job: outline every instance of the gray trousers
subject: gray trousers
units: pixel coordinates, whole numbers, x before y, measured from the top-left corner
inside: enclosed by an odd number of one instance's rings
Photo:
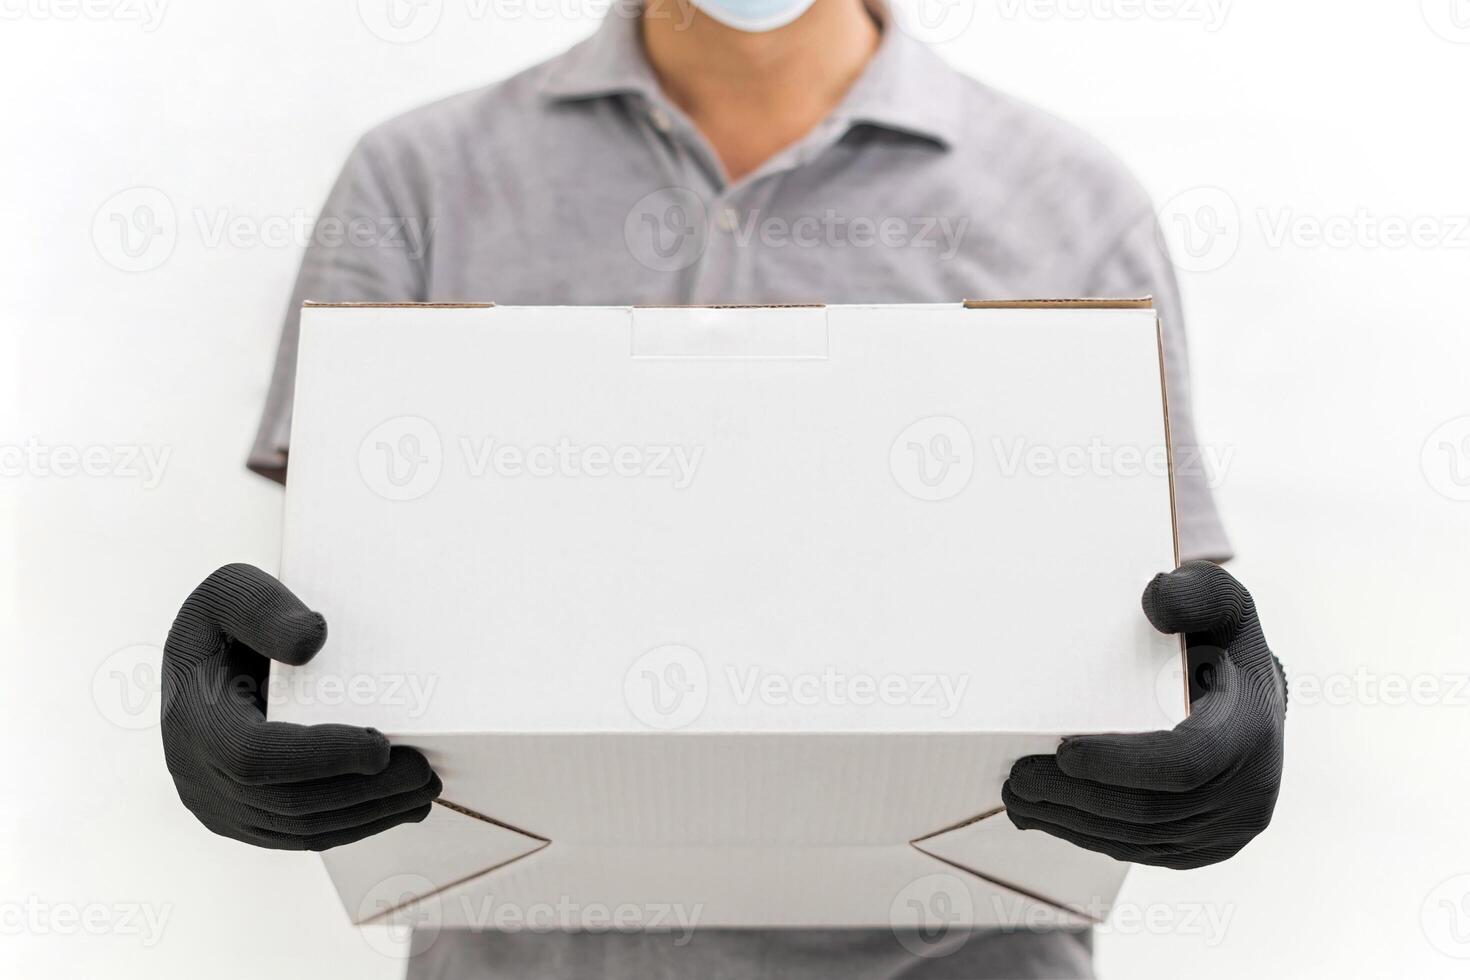
[[[407,971],[408,980],[563,980],[658,980],[687,977],[697,980],[742,980],[767,977],[788,980],[1092,980],[1092,936],[1090,930],[1045,932],[959,931],[932,937],[911,933],[900,935],[888,930],[771,930],[753,931],[709,929],[686,935],[671,933],[486,933],[451,931],[416,933]]]

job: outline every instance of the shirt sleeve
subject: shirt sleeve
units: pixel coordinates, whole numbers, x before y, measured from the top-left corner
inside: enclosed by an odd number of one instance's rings
[[[1162,323],[1165,372],[1173,456],[1176,513],[1181,560],[1206,559],[1224,563],[1234,555],[1220,520],[1212,490],[1219,475],[1211,471],[1210,455],[1197,436],[1194,423],[1187,344],[1182,308],[1174,268],[1152,212],[1145,219],[1133,222],[1096,265],[1088,286],[1089,295],[1112,297],[1153,296]]]
[[[407,196],[394,194],[388,172],[366,138],[351,152],[318,217],[294,287],[280,337],[267,398],[247,465],[252,470],[284,484],[286,477],[301,307],[304,302],[370,302],[417,301],[425,298],[424,262],[429,224],[399,203]]]

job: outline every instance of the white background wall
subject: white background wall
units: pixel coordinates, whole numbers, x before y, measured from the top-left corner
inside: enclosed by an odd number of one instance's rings
[[[1139,18],[1128,0],[1058,0],[982,0],[960,0],[940,23],[941,51],[960,67],[1091,127],[1133,165],[1161,203],[1165,223],[1209,245],[1182,276],[1193,341],[1198,417],[1204,438],[1233,452],[1220,495],[1240,556],[1234,571],[1255,591],[1271,641],[1293,672],[1286,784],[1274,827],[1235,861],[1196,873],[1135,872],[1123,900],[1174,919],[1102,931],[1098,960],[1106,977],[1463,976],[1470,957],[1470,777],[1470,627],[1467,618],[1470,469],[1470,282],[1465,95],[1470,89],[1470,5],[1463,0],[1155,0]],[[170,455],[156,487],[128,475],[58,477],[30,468],[0,476],[2,656],[0,719],[8,749],[0,775],[0,972],[11,975],[396,977],[402,967],[349,927],[315,857],[255,851],[206,834],[175,799],[148,710],[130,713],[109,672],[153,658],[180,600],[205,573],[228,559],[275,567],[282,494],[242,468],[300,244],[211,244],[198,225],[233,215],[256,227],[312,215],[355,136],[380,118],[451,91],[476,86],[552,54],[594,27],[577,0],[428,1],[439,25],[418,43],[388,44],[364,25],[385,0],[211,2],[99,0],[79,16],[67,0],[0,0],[0,164],[3,392],[0,445],[140,447]],[[173,253],[147,272],[121,271],[108,221],[149,198],[113,196],[139,186],[157,189],[178,218]],[[1421,242],[1389,247],[1379,236],[1418,218]],[[133,907],[166,919],[160,940],[124,918]],[[1342,242],[1315,243],[1310,231],[1350,219]],[[1189,908],[1208,909],[1226,929],[1183,921]],[[100,906],[93,936],[66,916]]]

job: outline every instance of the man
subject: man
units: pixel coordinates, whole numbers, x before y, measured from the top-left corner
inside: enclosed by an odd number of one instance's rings
[[[1181,541],[1186,557],[1224,560],[1229,552],[1201,469],[1195,464],[1185,347],[1175,283],[1144,194],[1106,151],[1061,123],[957,74],[862,0],[650,0],[643,11],[613,11],[593,38],[509,80],[414,111],[372,131],[355,148],[330,196],[295,291],[251,468],[284,479],[300,302],[489,299],[508,304],[643,304],[761,302],[957,302],[966,297],[1156,296],[1165,325]],[[259,688],[268,657],[299,664],[325,643],[325,624],[271,577],[242,565],[214,573],[184,604],[165,649],[164,747],[182,799],[212,831],[263,846],[324,850],[424,816],[441,786],[422,756],[371,731],[333,725],[304,728],[263,721]],[[1269,823],[1280,779],[1286,686],[1244,589],[1218,566],[1197,561],[1152,582],[1142,601],[1154,626],[1214,651],[1191,719],[1170,733],[1069,739],[1056,755],[1020,760],[1004,790],[1012,821],[1121,859],[1185,869],[1229,858]],[[1090,977],[1088,933],[976,932],[920,958],[889,932],[706,932],[681,948],[663,934],[443,934],[409,962],[412,976]]]

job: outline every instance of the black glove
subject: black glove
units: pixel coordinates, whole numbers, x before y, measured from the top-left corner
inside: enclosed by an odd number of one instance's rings
[[[236,563],[213,572],[186,600],[170,631],[163,653],[162,737],[166,759],[181,800],[207,828],[220,835],[268,848],[321,851],[426,817],[442,786],[423,756],[412,748],[392,747],[379,731],[334,724],[308,726],[266,721],[264,710],[269,658],[295,666],[309,661],[326,642],[326,623],[276,580],[253,566]]]
[[[1056,755],[1018,759],[1003,789],[1003,802],[1013,823],[1020,829],[1036,829],[1124,861],[1182,869],[1205,866],[1231,857],[1270,824],[1283,768],[1283,731],[1287,692],[1283,669],[1267,646],[1250,594],[1227,572],[1210,562],[1189,562],[1174,572],[1157,576],[1143,592],[1143,611],[1161,633],[1186,633],[1192,682],[1200,692],[1189,718],[1170,731],[1139,734],[1082,736],[1064,739]]]

